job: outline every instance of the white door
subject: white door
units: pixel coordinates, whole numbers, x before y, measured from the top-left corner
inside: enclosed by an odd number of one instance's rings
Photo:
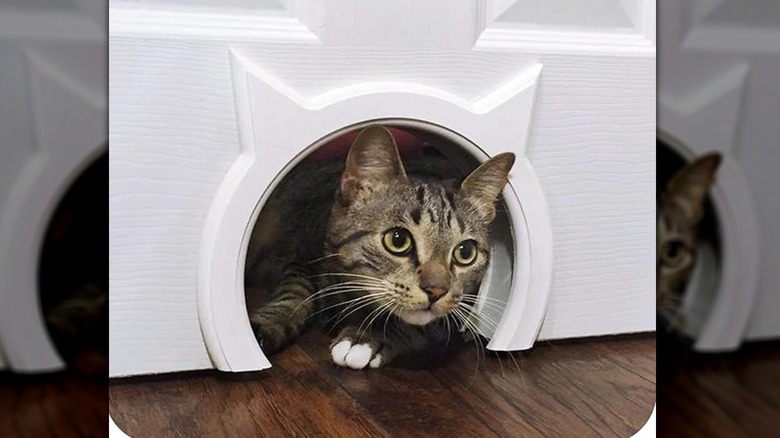
[[[0,7],[0,366],[23,372],[56,370],[63,365],[49,339],[40,314],[37,279],[40,252],[50,217],[65,191],[87,165],[101,152],[105,152],[107,99],[106,92],[106,46],[105,3],[100,1],[82,1],[71,4],[55,0],[33,2],[19,1],[4,2]]]
[[[245,235],[265,190],[297,155],[320,138],[352,124],[374,119],[410,120],[440,127],[472,142],[484,156],[512,149],[521,157],[504,194],[514,223],[512,284],[499,329],[490,332],[492,349],[528,349],[536,337],[550,339],[654,330],[655,66],[655,2],[642,0],[434,1],[233,1],[126,0],[110,2],[110,347],[112,376],[216,367],[237,372],[270,366],[252,337],[244,308],[242,282]]]
[[[660,2],[659,83],[659,130],[677,145],[684,156],[698,155],[710,151],[720,151],[724,156],[713,195],[723,240],[720,283],[713,299],[708,317],[698,336],[696,348],[705,351],[733,350],[745,339],[762,339],[780,336],[780,324],[776,317],[780,299],[776,286],[780,280],[780,236],[775,230],[780,211],[780,195],[776,189],[780,181],[776,166],[780,161],[780,126],[777,122],[777,103],[780,99],[780,88],[776,84],[780,71],[780,23],[776,19],[779,4],[771,1],[758,2],[745,9],[743,2],[728,0],[682,2],[672,0]]]

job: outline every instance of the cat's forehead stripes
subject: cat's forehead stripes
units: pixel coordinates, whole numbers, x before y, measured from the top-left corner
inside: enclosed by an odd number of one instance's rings
[[[463,239],[466,229],[465,224],[457,209],[456,195],[453,187],[446,185],[428,183],[424,181],[419,181],[412,188],[413,197],[409,200],[403,220],[415,237],[416,253],[420,261],[424,262],[433,258],[440,259],[448,263],[454,244]]]
[[[663,202],[660,208],[659,215],[659,226],[660,236],[664,241],[673,238],[689,241],[693,240],[695,234],[696,224],[691,222],[685,211],[673,202]]]
[[[417,201],[421,206],[425,204],[426,195],[425,194],[425,186],[421,185],[417,187],[416,192]]]
[[[465,229],[463,221],[458,216],[456,207],[455,194],[453,188],[436,185],[427,185],[424,183],[420,183],[415,189],[416,205],[412,205],[407,214],[414,224],[420,225],[423,218],[427,218],[426,227],[430,224],[437,224],[440,229],[452,229],[457,225],[459,233],[463,233]]]

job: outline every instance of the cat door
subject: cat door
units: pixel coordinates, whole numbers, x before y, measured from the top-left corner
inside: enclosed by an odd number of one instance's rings
[[[726,154],[717,172],[715,184],[710,191],[711,210],[716,222],[708,227],[717,229],[706,232],[699,248],[699,257],[681,303],[684,314],[689,315],[682,328],[685,333],[695,339],[694,349],[700,351],[730,351],[739,346],[748,323],[756,292],[758,249],[757,229],[754,209],[747,185],[739,167],[732,156]],[[700,144],[695,148],[666,133],[659,132],[659,159],[664,154],[687,162],[709,151],[706,145]],[[668,153],[661,148],[668,148]],[[680,134],[686,135],[681,129]]]
[[[507,151],[516,152],[517,160],[503,194],[507,216],[495,227],[502,230],[493,249],[493,263],[480,295],[483,299],[479,309],[485,313],[490,307],[492,324],[484,324],[479,328],[490,340],[488,347],[495,350],[523,350],[532,346],[542,322],[552,275],[552,241],[547,206],[538,181],[525,152],[535,90],[542,66],[533,64],[497,90],[475,100],[468,100],[441,90],[412,83],[365,83],[338,88],[310,98],[303,97],[234,50],[231,60],[239,123],[241,153],[225,177],[211,206],[202,238],[198,299],[199,320],[213,364],[221,370],[240,371],[264,369],[271,366],[254,338],[245,307],[244,270],[249,235],[263,205],[274,188],[289,170],[316,149],[345,133],[371,123],[381,123],[437,136],[459,146],[442,152],[452,161],[469,160],[484,161],[488,156]],[[487,302],[505,302],[506,306],[497,310]]]
[[[38,195],[44,190],[56,190],[46,204],[29,193],[22,204],[24,211],[43,209],[38,216],[22,216],[18,218],[32,224],[18,233],[35,231],[37,235],[29,242],[17,242],[16,251],[10,252],[20,257],[15,263],[28,262],[23,266],[15,265],[19,271],[4,279],[7,283],[15,279],[19,286],[18,293],[0,296],[0,316],[14,314],[14,318],[6,318],[0,326],[0,368],[6,366],[17,372],[41,372],[56,371],[65,366],[57,347],[82,345],[78,337],[70,337],[57,345],[52,342],[52,333],[44,319],[46,311],[62,302],[76,285],[74,280],[101,288],[100,293],[105,293],[106,284],[94,284],[95,277],[104,278],[106,274],[105,253],[107,235],[104,226],[107,196],[105,183],[108,157],[104,147],[94,149],[77,164],[69,160],[73,167],[63,166],[63,171],[70,167],[70,172],[60,172],[61,182],[51,187],[41,187],[46,181],[34,181],[31,192]],[[79,217],[76,222],[71,223],[72,216],[59,216],[54,213],[66,202],[71,208],[70,213]],[[83,321],[69,320],[77,324],[64,326],[56,333],[64,334],[71,327],[80,326]],[[80,229],[81,235],[56,235],[70,232],[74,227]],[[98,152],[104,152],[102,160],[94,161],[94,155]],[[105,339],[99,338],[94,345],[105,344]],[[92,164],[86,171],[82,168],[87,164]],[[106,327],[102,327],[102,333],[106,333]],[[94,330],[89,335],[96,337]],[[39,225],[34,230],[31,225]]]
[[[20,372],[53,371],[65,366],[48,337],[42,319],[38,301],[37,270],[41,246],[48,219],[70,183],[93,159],[106,150],[107,128],[105,120],[107,103],[106,93],[92,92],[92,86],[83,86],[83,81],[99,85],[105,71],[102,63],[93,62],[92,52],[92,48],[105,46],[99,42],[86,46],[89,50],[79,48],[71,53],[67,46],[54,53],[29,51],[24,68],[27,73],[29,125],[35,142],[19,139],[6,142],[21,158],[16,176],[11,182],[5,197],[0,199],[0,344],[9,367]],[[58,65],[58,60],[65,53],[82,63],[70,65],[74,70]]]

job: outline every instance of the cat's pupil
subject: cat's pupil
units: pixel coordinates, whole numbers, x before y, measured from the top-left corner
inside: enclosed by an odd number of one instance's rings
[[[453,252],[453,262],[461,266],[467,266],[471,264],[475,261],[476,257],[476,243],[472,240],[467,240],[457,245]]]
[[[401,248],[405,246],[407,242],[406,243],[407,236],[399,230],[397,230],[393,232],[392,241],[393,246],[397,248]]]
[[[397,229],[393,229],[386,232],[383,237],[383,243],[386,249],[391,253],[398,256],[405,255],[412,250],[413,243],[411,235],[406,229],[399,228]]]
[[[665,245],[665,255],[667,259],[671,261],[675,261],[681,254],[682,250],[682,244],[679,242],[670,242]]]

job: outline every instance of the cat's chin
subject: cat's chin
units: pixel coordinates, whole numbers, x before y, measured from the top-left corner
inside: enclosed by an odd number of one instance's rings
[[[408,324],[413,325],[417,325],[421,326],[425,325],[429,323],[438,317],[436,313],[430,310],[400,310],[398,313],[399,318]]]

